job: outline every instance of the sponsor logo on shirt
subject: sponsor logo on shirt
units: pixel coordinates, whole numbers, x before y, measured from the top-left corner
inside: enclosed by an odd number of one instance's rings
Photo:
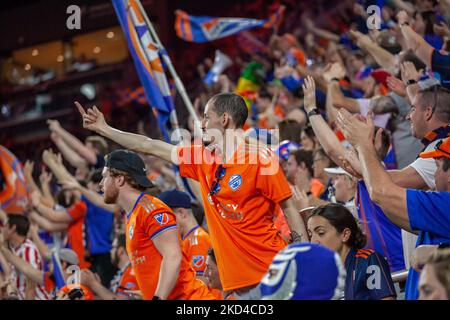
[[[205,261],[205,259],[203,255],[194,255],[193,258],[193,263],[195,267],[199,268],[203,266]]]
[[[169,217],[167,213],[159,213],[155,215],[154,218],[160,225],[164,225],[168,223],[169,221]]]
[[[236,191],[242,184],[242,179],[241,175],[237,174],[233,175],[232,175],[229,180],[229,187],[234,191]]]
[[[134,226],[132,223],[129,228],[129,236],[130,240],[132,239],[134,232]]]

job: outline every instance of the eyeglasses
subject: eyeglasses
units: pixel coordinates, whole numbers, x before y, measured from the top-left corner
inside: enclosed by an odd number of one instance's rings
[[[220,185],[219,183],[221,179],[225,176],[226,170],[222,165],[223,164],[220,164],[217,169],[215,173],[215,179],[212,184],[210,190],[210,196],[212,196],[217,193],[220,189]]]
[[[450,152],[448,152],[440,148],[440,147],[442,144],[444,140],[442,140],[438,142],[435,147],[435,150],[442,152],[448,155],[450,155]]]

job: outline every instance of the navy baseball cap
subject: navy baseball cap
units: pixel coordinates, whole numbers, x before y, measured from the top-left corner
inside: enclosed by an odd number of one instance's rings
[[[145,164],[138,154],[132,151],[126,150],[116,150],[107,155],[106,160],[105,167],[112,168],[128,173],[138,185],[147,188],[153,187],[154,185],[147,177],[146,168]]]
[[[169,190],[161,193],[158,197],[158,198],[171,208],[184,208],[191,209],[192,205],[190,196],[186,193],[176,189],[172,189],[174,190]]]

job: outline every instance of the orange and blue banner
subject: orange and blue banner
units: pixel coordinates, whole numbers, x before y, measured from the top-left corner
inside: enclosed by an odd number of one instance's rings
[[[193,16],[181,10],[177,10],[176,13],[175,29],[178,37],[191,42],[207,42],[233,35],[243,31],[258,27],[267,28],[273,28],[279,24],[283,17],[285,8],[282,5],[275,13],[265,20],[242,18],[218,18],[206,16]]]
[[[8,149],[0,145],[0,208],[7,213],[16,213],[21,214],[25,212],[28,202],[28,189],[22,170],[22,165],[15,155],[11,153]]]
[[[135,0],[112,0],[117,15],[127,41],[129,49],[132,56],[148,102],[153,109],[156,115],[158,123],[166,141],[171,141],[167,129],[168,121],[171,115],[175,111],[170,89],[161,60],[160,54],[167,54],[161,53],[157,46],[152,39],[150,31],[145,21],[144,16],[145,13],[141,11]]]

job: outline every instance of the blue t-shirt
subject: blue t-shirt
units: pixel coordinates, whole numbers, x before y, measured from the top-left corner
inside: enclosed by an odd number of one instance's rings
[[[86,203],[87,210],[85,221],[88,249],[91,255],[109,253],[111,249],[112,245],[113,225],[114,215],[113,213],[95,205],[91,202],[83,195],[81,199]]]
[[[416,247],[422,245],[438,245],[442,243],[450,243],[450,193],[446,192],[430,192],[408,189],[406,194],[407,198],[407,207],[410,225],[412,230],[420,232],[417,240]],[[408,300],[416,300],[418,297],[418,289],[419,273],[412,268],[410,268],[407,281],[405,298]]]
[[[431,61],[431,67],[432,71],[438,73],[440,77],[441,85],[447,88],[448,89],[450,89],[450,55],[446,54],[442,54],[440,51],[434,50],[432,54]]]
[[[357,249],[352,249],[346,258],[345,263],[346,272],[345,291],[345,300],[380,300],[387,297],[395,297],[396,295],[394,284],[392,280],[388,264],[382,256],[372,250],[367,249],[355,250]]]
[[[361,223],[368,238],[366,248],[374,250],[386,258],[392,271],[393,272],[403,270],[405,269],[403,248],[402,241],[401,229],[390,221],[379,206],[372,201],[365,185],[364,181],[358,181],[357,186],[356,207],[358,212],[358,216]]]

